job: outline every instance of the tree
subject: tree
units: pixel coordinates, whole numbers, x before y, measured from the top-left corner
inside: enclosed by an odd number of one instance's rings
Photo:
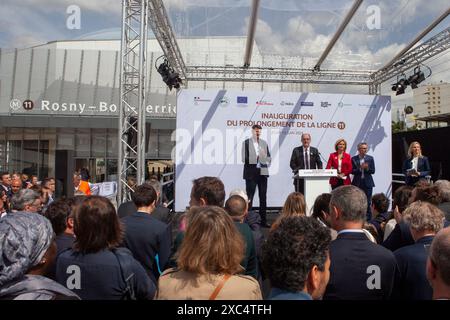
[[[395,133],[405,131],[405,127],[406,127],[404,122],[402,121],[392,121],[391,123],[392,129],[392,133]]]

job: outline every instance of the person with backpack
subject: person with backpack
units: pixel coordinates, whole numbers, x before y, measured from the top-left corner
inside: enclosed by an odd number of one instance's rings
[[[74,233],[76,237],[73,247],[61,253],[58,257],[56,271],[56,280],[79,295],[82,299],[91,300],[152,300],[156,291],[155,285],[151,280],[139,262],[135,260],[128,249],[119,247],[123,240],[123,228],[118,218],[114,207],[108,199],[100,196],[92,196],[85,199],[79,206],[74,214]]]

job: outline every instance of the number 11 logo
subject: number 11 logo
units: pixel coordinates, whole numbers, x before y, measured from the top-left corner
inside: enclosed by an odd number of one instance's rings
[[[25,110],[32,110],[34,106],[34,104],[32,100],[25,100],[22,105]]]

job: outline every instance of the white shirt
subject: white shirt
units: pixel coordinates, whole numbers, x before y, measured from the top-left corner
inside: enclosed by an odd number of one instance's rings
[[[310,169],[310,165],[311,166],[309,162],[310,162],[310,150],[309,146],[308,148],[303,147],[304,149],[304,157],[306,152],[306,158],[304,159],[305,163],[305,169]]]
[[[365,160],[364,162],[364,156],[362,159],[360,156],[360,165],[364,164]],[[364,178],[364,169],[361,169],[362,174],[361,177]]]
[[[418,158],[420,157],[414,157],[412,160],[412,169],[415,169],[417,171],[418,162]]]
[[[261,166],[260,165],[259,159],[260,151],[260,147],[259,143],[256,138],[253,137],[252,140],[254,148],[257,158],[257,167]]]
[[[340,231],[339,230],[338,235],[342,233],[362,233],[366,235],[366,236],[371,242],[376,243],[377,243],[375,239],[370,233],[368,230],[364,229],[344,229]]]
[[[384,236],[383,241],[387,239],[392,232],[395,227],[396,223],[396,221],[395,219],[391,219],[385,224],[384,231]]]

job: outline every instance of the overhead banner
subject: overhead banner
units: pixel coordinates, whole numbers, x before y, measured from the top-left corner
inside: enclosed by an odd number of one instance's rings
[[[392,175],[391,150],[391,101],[389,96],[314,93],[272,92],[186,89],[179,92],[177,100],[177,122],[175,135],[176,145],[173,156],[176,164],[176,190],[175,211],[183,211],[189,203],[192,180],[204,176],[212,176],[220,178],[225,185],[227,195],[234,189],[239,188],[245,190],[245,182],[243,172],[242,146],[245,140],[252,137],[252,125],[257,124],[262,125],[261,138],[267,142],[271,156],[266,204],[270,207],[281,207],[289,193],[294,192],[293,173],[290,167],[290,161],[293,149],[301,144],[301,133],[310,133],[312,140],[310,145],[319,149],[324,169],[330,153],[334,152],[334,145],[337,139],[344,138],[347,142],[347,151],[352,156],[357,155],[357,144],[364,141],[368,144],[368,154],[374,156],[376,171],[373,176],[375,184],[373,194],[382,192],[390,196]],[[254,206],[258,206],[258,189],[255,194]]]

